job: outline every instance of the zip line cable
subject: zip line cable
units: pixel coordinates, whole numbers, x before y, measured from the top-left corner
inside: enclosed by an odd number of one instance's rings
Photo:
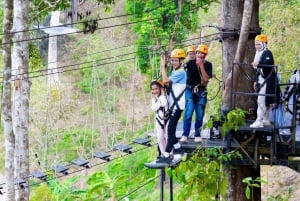
[[[127,157],[132,154],[137,153],[139,152],[147,149],[151,147],[149,146],[145,146],[139,149],[138,149],[130,154],[128,153],[121,156],[120,156],[113,158],[108,161],[103,161],[90,166],[89,169],[105,164],[112,162],[112,161],[120,159],[124,157]],[[53,178],[47,179],[47,181],[58,179],[60,179],[64,177],[69,176],[87,169],[88,168],[80,168],[71,172],[70,173],[69,171],[67,175],[62,174]],[[39,182],[36,182],[38,183],[27,185],[30,186],[34,186],[45,182],[43,181]],[[32,178],[32,176],[28,176],[24,179],[28,179]],[[74,166],[74,164],[70,164],[72,163],[69,164],[65,166]],[[113,151],[115,150],[111,150],[107,152],[106,153],[114,152]],[[133,144],[134,143],[130,143],[129,145]],[[92,158],[87,159],[88,160]],[[92,171],[95,172],[97,171]]]
[[[85,69],[91,68],[94,66],[92,65],[89,66],[74,68],[57,72],[48,72],[44,74],[30,76],[27,78],[18,78],[18,76],[21,77],[24,75],[28,75],[25,73],[23,73],[13,76],[17,78],[9,80],[12,81],[25,79],[29,79],[34,78],[41,77],[49,75],[58,74],[73,71]],[[117,61],[102,63],[97,64],[96,67],[100,67],[102,65],[114,64],[115,63],[122,62],[135,59],[133,58],[135,57],[130,57],[132,58],[129,58]],[[74,64],[76,65],[71,65],[67,67],[73,66],[77,66],[81,64]],[[47,70],[44,70],[40,72],[43,72]],[[2,77],[0,77],[0,78],[4,78]],[[91,63],[90,61],[89,63]],[[47,71],[49,71],[48,69]]]
[[[140,189],[144,187],[155,180],[156,179],[160,177],[161,175],[162,174],[158,174],[158,175],[152,178],[143,184],[139,186],[133,190],[129,192],[125,195],[121,196],[123,197],[118,198],[118,200],[116,201],[119,201],[134,193]]]
[[[189,39],[184,41],[183,40],[181,44],[184,42],[192,40],[199,39],[199,37],[191,39]],[[205,26],[211,27],[215,27],[217,26],[210,25],[206,25]],[[175,25],[179,23],[178,22],[179,19],[176,20],[175,18],[175,23],[176,21]],[[172,38],[173,36],[175,31],[175,27],[174,25],[174,30],[172,34]],[[205,36],[206,37],[213,36],[211,35],[215,35],[217,34],[213,34]],[[150,20],[152,23],[153,26],[153,19],[150,19]],[[53,37],[56,35],[53,35],[49,37]],[[50,62],[47,64],[53,63],[55,62]],[[3,43],[3,45],[6,44],[8,43]],[[176,16],[178,17],[178,13]],[[105,51],[101,51],[99,52],[103,52]],[[181,43],[176,43],[179,44]],[[110,50],[105,50],[108,51]]]
[[[54,28],[61,27],[70,26],[78,24],[82,24],[88,22],[86,23],[92,22],[96,20],[97,21],[107,20],[122,17],[126,17],[138,14],[144,14],[142,13],[151,11],[150,12],[157,9],[161,7],[161,6],[151,9],[148,9],[142,12],[138,13],[131,14],[133,13],[124,14],[113,16],[101,18],[97,18],[89,20],[78,22],[62,24],[53,26],[39,27],[39,23],[38,26],[37,24],[38,28],[24,30],[9,32],[0,33],[0,37],[2,35],[9,35],[19,33],[35,31],[39,31],[41,30]]]
[[[84,55],[81,55],[80,58],[83,57],[89,56],[92,55],[99,54],[105,52],[116,50],[129,47],[134,46],[136,45],[132,44],[129,44],[127,45],[126,45],[114,48],[104,50],[96,52],[89,53]],[[200,39],[200,37],[197,37],[195,38],[183,40],[179,43],[178,42],[176,43],[175,41],[175,44],[184,44],[184,43],[192,40],[196,40]],[[210,36],[217,35],[219,34],[211,34],[209,35],[203,36],[202,38],[208,37]],[[66,60],[60,60],[59,62],[69,61],[65,59]],[[55,62],[49,62],[46,64],[57,63]],[[137,46],[140,47],[151,47],[149,46]],[[107,59],[107,58],[105,58],[101,60]],[[120,56],[124,56],[122,55],[117,55]],[[113,58],[114,57],[109,57],[109,58]],[[135,53],[137,52],[133,52],[131,53]],[[178,32],[181,33],[183,32]],[[156,51],[158,50],[153,50]],[[115,57],[117,56],[113,56]],[[15,68],[14,70],[16,70]],[[2,73],[1,71],[0,73]]]
[[[215,76],[212,77],[215,78],[218,82],[218,86],[219,84],[217,92],[216,91],[215,95],[211,96],[213,97],[207,98],[207,101],[211,101],[215,99],[217,97],[221,90],[222,86],[222,81],[218,78]]]
[[[83,30],[80,31],[76,31],[76,32],[60,34],[44,36],[45,37],[39,37],[28,39],[14,41],[10,42],[2,43],[2,45],[12,44],[21,42],[25,42],[38,40],[45,39],[53,37],[68,35],[80,33],[86,32]],[[142,20],[133,22],[129,22],[115,25],[111,25],[97,28],[94,30],[100,30],[104,29],[117,27],[121,26],[132,25],[130,24],[135,24],[147,21],[150,19],[144,19],[146,20]],[[153,18],[156,19],[160,19],[158,18]]]
[[[81,31],[77,31],[70,33],[58,34],[54,35],[50,35],[42,37],[38,37],[29,39],[19,40],[10,42],[2,43],[2,45],[12,44],[20,42],[25,42],[38,40],[45,39],[53,37],[68,35],[80,33],[84,33],[86,31],[84,30],[79,30]],[[121,26],[132,25],[130,24],[135,24],[151,20],[160,19],[162,18],[156,17],[158,18],[148,19],[140,20],[132,22],[130,22],[119,24],[107,26],[97,28],[94,30],[100,30],[104,29],[117,27]]]
[[[157,9],[162,7],[161,5],[151,9],[148,8],[141,12],[136,13],[132,13],[124,14],[113,16],[101,18],[97,18],[89,20],[79,22],[69,23],[52,26],[39,27],[39,23],[37,26],[37,28],[30,29],[17,31],[8,32],[4,32],[0,33],[0,36],[5,35],[9,35],[19,33],[35,31],[39,31],[41,30],[54,28],[70,26],[78,24],[82,24],[88,22],[86,23],[97,21],[107,20],[121,17],[125,17],[132,16],[145,13],[149,13],[149,12],[157,10]],[[208,27],[214,27],[219,28],[218,26],[212,25],[205,25]],[[200,6],[192,9],[191,11],[201,8]],[[175,9],[170,9],[173,10],[177,10]],[[178,13],[175,16],[180,14]],[[230,33],[232,32],[228,32],[226,33]],[[156,18],[159,19],[161,18]]]
[[[114,48],[104,50],[96,52],[88,53],[90,54],[81,55],[80,58],[92,55],[99,54],[101,53],[115,50],[130,47],[135,45],[133,44],[129,44],[131,45],[127,45]],[[174,43],[177,44],[184,44],[186,42],[193,40],[198,40],[200,37],[190,39],[184,40],[183,39],[181,43]],[[90,63],[93,61],[86,61],[88,62],[84,62],[76,64],[65,65],[66,68],[72,65],[81,65],[86,63]],[[110,59],[112,58],[127,55],[125,54],[121,54],[123,55],[118,55],[111,57],[100,59],[103,60]],[[43,71],[48,71],[45,69],[43,70],[32,71],[29,73],[33,73]],[[215,35],[218,35],[216,34],[210,34],[212,35],[208,35],[201,38],[203,38]],[[48,62],[46,65],[48,64],[57,63],[57,61],[53,62]],[[58,62],[62,62],[69,61],[65,59]],[[18,71],[18,69],[12,69],[12,73],[14,71]],[[63,66],[59,66],[61,67],[53,68],[54,69],[65,67]],[[131,52],[131,54],[137,53],[135,52]],[[4,72],[0,72],[1,75]],[[158,50],[154,50],[152,51],[156,51]],[[4,78],[2,77],[0,76],[0,78]],[[145,46],[148,47],[150,46]],[[139,47],[141,47],[140,45]],[[129,54],[128,52],[127,54]],[[97,59],[96,61],[98,61]]]
[[[132,45],[125,45],[127,46],[123,46],[109,49],[100,51],[99,52],[95,52],[88,54],[80,56],[81,57],[83,57],[96,54],[105,52],[110,51],[127,47],[134,46]],[[129,53],[123,54],[105,58],[97,60],[94,61],[97,61],[111,59],[117,57],[123,56],[136,53],[137,52],[131,52]],[[73,64],[57,67],[52,69],[57,69],[65,67],[68,67],[76,65],[80,65],[88,63],[92,63],[94,60],[92,61],[83,62],[79,63]],[[197,37],[195,38],[184,40],[183,41],[179,43],[174,43],[177,44],[183,44],[188,41],[195,40],[199,39],[201,37]],[[48,69],[41,69],[43,70],[32,71],[29,73],[34,73],[44,71],[48,71]],[[201,38],[203,38],[215,35],[218,35],[216,34],[210,34],[212,35],[208,35]],[[18,69],[13,69],[12,72],[14,71],[18,71]],[[57,62],[50,62],[47,64],[55,63]],[[68,60],[63,60],[59,62],[66,61]],[[1,74],[4,72],[0,72]],[[214,41],[212,40],[211,40],[209,41]],[[156,50],[155,50],[153,51],[158,51]],[[1,78],[3,78],[4,77],[0,77]],[[147,47],[149,47],[148,45]],[[18,75],[20,75],[19,73]]]
[[[120,49],[127,48],[135,45],[133,44],[129,44],[131,45],[126,45],[117,47],[104,50],[90,53],[79,56],[79,58],[85,57],[98,54],[105,52],[112,51]],[[69,60],[64,59],[66,60],[60,60],[59,62],[67,61]],[[56,63],[54,62],[48,62],[48,64],[52,63]]]
[[[62,69],[71,67],[80,65],[92,63],[95,61],[101,61],[111,59],[117,57],[127,56],[128,55],[134,54],[137,52],[131,52],[129,53],[123,54],[110,57],[108,57],[101,59],[89,61],[83,62],[67,65],[61,66],[51,69],[52,70]],[[44,76],[61,73],[72,71],[72,69],[71,70],[67,70],[59,72],[52,73],[48,73],[35,76],[31,76],[28,78],[34,78],[42,76]],[[42,70],[32,71],[30,72],[31,74],[36,73],[40,73],[47,72],[50,70],[48,69],[40,69]],[[103,63],[96,66],[103,65],[101,64],[105,65],[113,63],[121,62],[127,60],[119,60],[121,61]],[[73,70],[78,70],[86,68],[90,68],[93,66],[87,66],[89,67],[74,68]],[[16,74],[11,77],[13,77],[26,75],[26,73],[21,73],[23,74]],[[190,39],[186,40],[181,43],[175,43],[177,44],[181,44],[185,42],[186,41],[190,41]],[[15,71],[20,71],[17,69],[13,69],[12,72]],[[13,79],[10,81],[18,80],[20,79]],[[2,78],[3,80],[3,76],[0,76],[0,80]],[[192,39],[199,39],[199,37],[195,38]],[[111,51],[109,50],[104,50],[107,51]],[[0,73],[4,73],[2,72],[0,72]],[[95,52],[94,54],[96,54]]]
[[[201,36],[189,39],[183,40],[183,42],[186,42],[200,39],[205,38],[212,36],[215,36],[221,34],[219,33],[215,33],[207,35],[201,37]]]
[[[60,34],[54,35],[49,35],[44,37],[40,37],[28,39],[21,40],[15,41],[10,42],[2,43],[2,45],[11,44],[13,44],[19,42],[25,42],[39,40],[48,38],[53,37],[61,36],[65,35],[69,35],[73,34],[82,33],[86,31],[84,30],[80,30],[82,31],[78,31],[71,33]],[[159,17],[151,19],[147,19],[131,22],[121,24],[113,25],[102,27],[97,28],[94,30],[99,30],[103,29],[112,28],[116,27],[129,25],[143,22],[151,20],[162,19]],[[175,17],[179,15],[179,13],[174,14],[176,15],[169,15]],[[194,10],[198,9],[201,7],[197,7],[195,8],[191,10]],[[23,31],[19,31],[17,32],[13,32],[16,33],[25,32]],[[227,32],[230,33],[236,33],[234,32]],[[9,33],[5,33],[3,34],[7,34]],[[60,26],[62,25],[57,25]],[[99,20],[101,20],[100,18]],[[92,21],[94,21],[93,19]],[[237,30],[236,32],[238,32]]]
[[[109,163],[115,160],[120,159],[124,157],[126,157],[132,154],[137,153],[141,151],[145,150],[153,146],[153,145],[149,146],[145,146],[141,148],[136,150],[130,154],[128,153],[124,154],[124,155],[113,158],[108,161],[103,161],[99,163],[97,163],[89,167],[89,169],[92,168],[108,163]],[[71,172],[70,173],[69,171],[67,175],[62,174],[58,176],[51,178],[47,179],[46,181],[48,181],[58,179],[75,174],[76,173],[80,172],[84,170],[87,170],[87,168],[80,168]],[[27,185],[28,187],[33,186],[35,186],[45,182],[45,181],[41,181],[36,183]],[[29,179],[33,177],[32,175],[28,175],[27,177],[21,179]],[[70,163],[69,164],[65,166],[74,166],[74,164]],[[115,150],[111,150],[107,152],[106,153],[114,152],[113,151]],[[4,183],[0,185],[4,185],[6,183]],[[129,145],[133,144],[134,143],[130,143]],[[88,158],[87,160],[89,160]],[[94,172],[96,172],[95,170]],[[24,187],[26,187],[25,185]]]
[[[101,61],[111,59],[118,57],[119,57],[125,56],[137,53],[135,52],[129,52],[131,53],[127,53],[113,56],[104,58],[103,59],[99,59],[90,61],[88,61],[77,63],[61,66],[54,68],[50,69],[52,70],[54,70],[70,67],[80,65],[92,63],[95,61]],[[30,71],[29,73],[38,73],[46,71],[49,71],[48,67],[47,69],[42,69],[34,71]],[[22,73],[24,74],[16,74],[12,76],[23,75],[27,74],[26,73]],[[12,72],[17,71],[19,71],[19,69],[12,69]],[[47,64],[53,63],[57,63],[55,62],[51,62]],[[0,74],[3,74],[3,72],[0,72]],[[4,78],[2,77],[0,76],[0,78]]]

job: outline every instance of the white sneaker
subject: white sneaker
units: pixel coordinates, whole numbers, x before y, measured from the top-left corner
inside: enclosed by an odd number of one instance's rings
[[[260,128],[264,127],[264,126],[263,122],[259,121],[256,121],[249,126],[251,128]]]
[[[187,137],[186,136],[182,136],[180,140],[180,142],[185,143],[187,143]]]
[[[197,143],[198,143],[202,142],[202,138],[200,137],[195,137],[194,141]]]
[[[268,120],[264,120],[262,122],[264,127],[265,126],[270,126],[271,124],[272,123]]]

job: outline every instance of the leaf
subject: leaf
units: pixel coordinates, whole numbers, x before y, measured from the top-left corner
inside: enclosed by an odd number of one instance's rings
[[[260,185],[261,184],[254,183],[250,186],[254,187],[258,187],[259,189]]]
[[[248,184],[250,184],[252,180],[252,177],[247,177],[243,179],[242,182]]]
[[[250,187],[248,186],[246,186],[245,193],[247,199],[250,199]]]

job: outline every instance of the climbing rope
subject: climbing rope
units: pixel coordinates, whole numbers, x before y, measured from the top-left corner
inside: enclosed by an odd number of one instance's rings
[[[222,80],[219,79],[219,77],[218,79],[216,75],[213,75],[213,79],[214,77],[217,81],[219,86],[218,85],[218,89],[216,93],[214,94],[216,95],[214,95],[210,98],[207,99],[207,101],[211,101],[215,99],[219,94],[221,90],[222,86]]]

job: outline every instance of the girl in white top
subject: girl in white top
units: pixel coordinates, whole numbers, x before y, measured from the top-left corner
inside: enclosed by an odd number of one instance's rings
[[[152,101],[151,108],[155,113],[155,132],[157,136],[158,145],[159,149],[159,158],[161,154],[165,152],[167,141],[167,137],[168,137],[167,133],[168,119],[166,112],[168,109],[168,103],[167,98],[164,93],[164,90],[162,82],[157,80],[153,80],[150,85],[152,96]]]

